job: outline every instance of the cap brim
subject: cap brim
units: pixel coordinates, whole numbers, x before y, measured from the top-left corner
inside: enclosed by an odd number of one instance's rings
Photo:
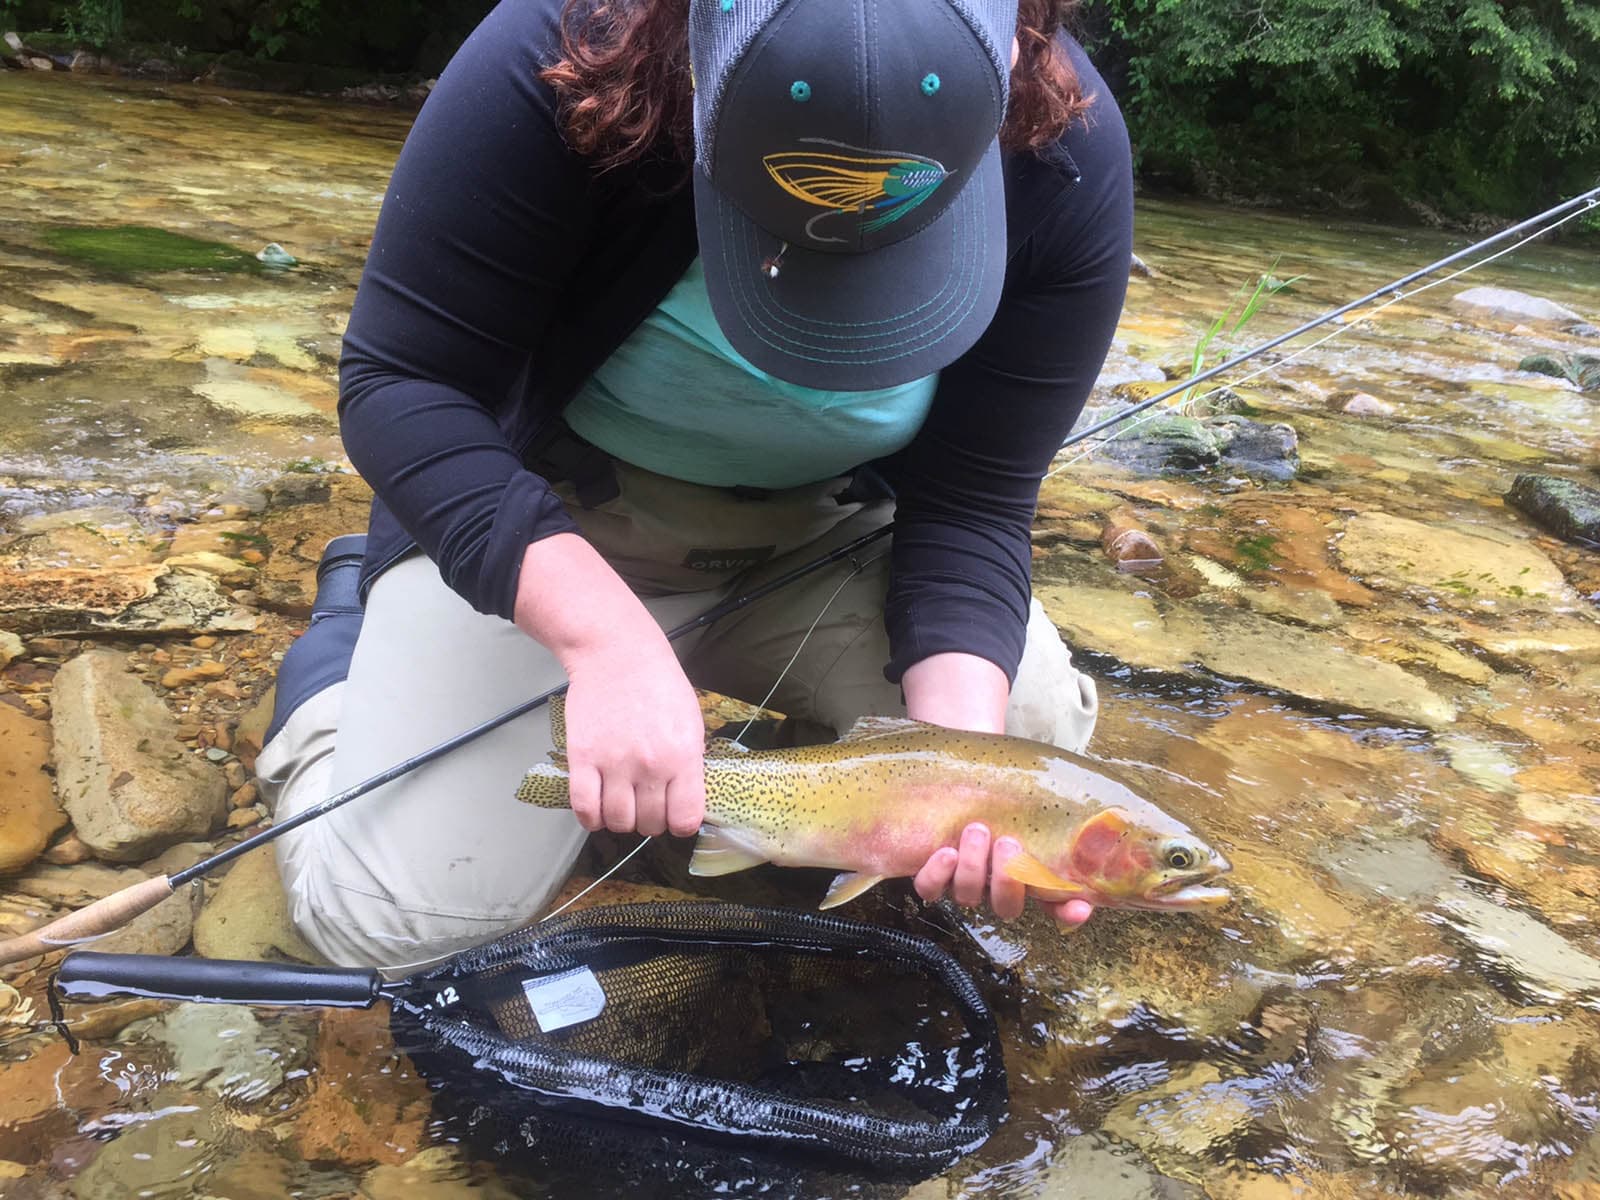
[[[697,165],[694,175],[695,204],[703,270],[714,315],[732,346],[756,368],[800,386],[837,391],[862,391],[891,387],[935,373],[965,353],[987,328],[998,305],[1004,279],[1007,241],[1003,175],[997,141],[946,210],[925,228],[897,242],[863,253],[829,253],[788,245],[755,224],[716,189]],[[762,264],[783,250],[777,278],[768,278]]]

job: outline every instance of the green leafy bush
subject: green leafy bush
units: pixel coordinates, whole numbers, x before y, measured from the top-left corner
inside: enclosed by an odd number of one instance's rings
[[[1086,37],[1127,110],[1141,172],[1150,179],[1230,198],[1266,196],[1396,209],[1418,200],[1449,215],[1520,212],[1592,186],[1600,169],[1600,7],[1587,0],[1254,0],[1085,0]]]

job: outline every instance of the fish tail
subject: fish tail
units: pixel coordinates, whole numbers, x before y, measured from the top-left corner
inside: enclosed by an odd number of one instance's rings
[[[570,802],[568,765],[565,753],[554,749],[550,754],[550,762],[535,765],[526,773],[515,794],[518,800],[543,808],[557,809],[568,807]]]

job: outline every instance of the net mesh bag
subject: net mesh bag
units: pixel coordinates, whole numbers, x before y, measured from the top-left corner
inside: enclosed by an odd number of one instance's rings
[[[915,935],[809,913],[708,902],[677,902],[599,907],[524,929],[414,977],[392,997],[392,1020],[398,1042],[442,1092],[471,1079],[475,1105],[515,1121],[522,1140],[568,1151],[575,1142],[613,1149],[618,1126],[737,1147],[790,1153],[919,1174],[947,1165],[985,1141],[1004,1116],[1007,1092],[996,1025],[974,981],[948,953]]]

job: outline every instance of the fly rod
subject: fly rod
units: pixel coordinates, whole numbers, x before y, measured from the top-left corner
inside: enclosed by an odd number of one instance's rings
[[[1379,299],[1403,299],[1403,289],[1412,283],[1466,258],[1480,250],[1533,228],[1546,220],[1560,216],[1564,220],[1584,209],[1600,206],[1600,187],[1596,187],[1544,212],[1488,237],[1344,305],[1249,349],[1209,369],[1195,375],[1073,434],[1064,441],[1061,448],[1065,449],[1113,427],[1200,383],[1205,382],[1269,350],[1318,328]]]
[[[520,704],[363,781],[296,815],[178,873],[147,879],[23,935],[0,942],[0,966],[108,934],[170,896],[178,888],[308,822],[318,818],[544,704],[567,689],[565,683]],[[1062,444],[1063,449],[1117,425],[1167,399],[1382,297],[1402,298],[1401,289],[1492,244],[1514,236],[1557,216],[1565,220],[1600,203],[1600,187],[1595,188],[1392,282],[1372,292],[1248,350],[1068,437]],[[831,563],[847,558],[893,531],[891,522],[745,593],[720,603],[667,633],[669,641],[706,626]]]
[[[0,965],[16,962],[57,949],[93,940],[115,930],[174,894],[176,890],[245,854],[382,786],[539,707],[568,690],[565,682],[488,719],[354,785],[292,817],[180,871],[144,880],[25,934],[0,942]],[[666,633],[671,642],[724,618],[830,564],[850,557],[891,533],[892,524],[886,524],[740,595],[722,601]]]

